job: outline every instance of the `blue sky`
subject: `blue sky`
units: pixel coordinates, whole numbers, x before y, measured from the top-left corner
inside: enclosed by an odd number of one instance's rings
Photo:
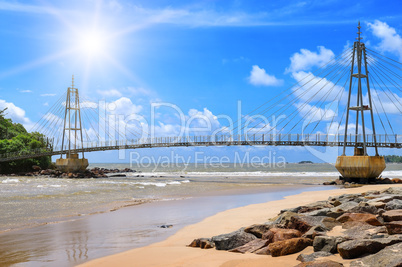
[[[363,36],[366,47],[402,62],[402,6],[400,1],[340,1],[334,0],[308,1],[257,1],[253,0],[215,1],[128,1],[124,0],[18,1],[0,1],[0,108],[8,107],[10,117],[29,128],[42,118],[71,83],[73,73],[82,98],[95,103],[103,100],[116,105],[115,114],[126,116],[133,114],[141,115],[149,122],[152,112],[151,103],[168,103],[176,105],[186,117],[197,116],[209,119],[213,127],[220,128],[227,126],[227,120],[218,118],[227,116],[236,120],[240,100],[243,116],[296,82],[303,73],[308,73],[341,53],[355,41],[357,21],[361,21]],[[292,162],[306,160],[334,162],[339,150],[311,152],[303,148],[269,148],[244,147],[240,148],[178,148],[173,151],[185,155],[192,155],[196,150],[207,154],[232,157],[235,152],[265,155],[270,150]],[[155,134],[161,136],[176,135],[180,129],[177,112],[164,104],[156,112],[156,125]],[[117,151],[86,154],[91,162],[127,162],[129,157],[119,160]],[[390,118],[395,124],[393,131],[401,133],[401,113],[391,111]],[[165,149],[136,151],[148,155],[168,155],[171,150]],[[402,154],[397,150],[384,150],[382,154]],[[195,121],[193,126],[202,126],[202,120]],[[398,97],[402,94],[395,90]]]

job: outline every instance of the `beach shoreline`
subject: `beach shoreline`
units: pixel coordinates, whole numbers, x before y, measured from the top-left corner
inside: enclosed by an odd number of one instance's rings
[[[283,199],[245,206],[224,211],[208,217],[200,222],[183,228],[165,240],[154,244],[86,262],[79,266],[263,266],[267,264],[267,260],[271,266],[294,266],[301,262],[296,260],[297,255],[301,253],[311,253],[313,248],[309,247],[302,252],[281,257],[262,256],[249,253],[243,254],[220,251],[213,249],[203,250],[186,246],[193,240],[202,237],[209,237],[234,231],[242,227],[246,227],[253,224],[264,223],[270,218],[275,217],[281,210],[311,203],[315,201],[326,200],[331,196],[360,193],[372,190],[382,190],[390,187],[390,185],[364,185],[366,186],[354,188],[304,192],[300,194],[288,196]],[[350,261],[341,259],[339,256],[333,256],[339,262],[347,263]],[[392,185],[392,187],[402,187],[402,185]]]

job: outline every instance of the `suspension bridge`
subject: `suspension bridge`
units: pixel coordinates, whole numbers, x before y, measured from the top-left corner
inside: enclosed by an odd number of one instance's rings
[[[400,121],[402,110],[401,97],[402,63],[367,47],[362,41],[359,23],[357,42],[325,64],[311,72],[298,72],[292,74],[296,82],[266,102],[260,105],[234,123],[214,130],[213,134],[200,135],[188,128],[178,136],[159,136],[148,132],[155,132],[154,125],[147,126],[133,114],[128,121],[113,113],[107,113],[106,102],[95,102],[79,95],[78,89],[74,85],[74,77],[71,85],[34,127],[32,131],[41,133],[46,141],[44,147],[29,151],[17,151],[0,154],[0,162],[4,162],[37,157],[60,155],[59,162],[82,160],[87,164],[84,153],[95,151],[167,147],[216,146],[326,146],[343,148],[342,156],[346,156],[347,148],[354,148],[353,156],[368,156],[368,148],[372,150],[374,157],[379,157],[378,148],[402,148],[402,135],[396,132],[394,122]],[[280,120],[270,121],[266,118],[277,118],[283,115]],[[77,158],[81,152],[82,159]],[[208,120],[202,117],[197,119]]]

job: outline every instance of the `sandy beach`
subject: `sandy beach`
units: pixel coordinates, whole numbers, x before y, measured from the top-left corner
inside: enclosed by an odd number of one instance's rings
[[[243,227],[258,223],[264,223],[270,218],[274,217],[283,209],[294,207],[321,200],[326,200],[330,196],[353,193],[360,193],[372,190],[382,190],[390,187],[390,185],[368,185],[359,188],[341,189],[326,191],[322,191],[306,192],[296,195],[289,196],[284,199],[260,204],[255,204],[243,207],[228,210],[207,218],[200,222],[186,227],[164,241],[147,246],[87,262],[80,266],[228,266],[267,266],[268,261],[270,266],[293,266],[301,263],[295,259],[299,253],[281,257],[276,257],[257,255],[249,253],[243,254],[220,251],[214,249],[204,250],[197,248],[186,247],[193,239],[203,237],[209,237],[233,231]],[[338,256],[330,256],[334,259],[347,265],[348,261],[344,260]],[[311,253],[313,249],[309,247],[300,253]],[[391,185],[394,187],[402,187],[402,185]]]

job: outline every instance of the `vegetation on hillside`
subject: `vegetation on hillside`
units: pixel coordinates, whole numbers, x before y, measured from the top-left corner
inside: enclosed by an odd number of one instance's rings
[[[11,119],[5,119],[7,108],[0,111],[0,154],[3,154],[13,152],[23,152],[38,149],[45,149],[47,146],[46,137],[38,132],[28,133],[26,129],[19,123],[13,123]],[[32,171],[32,166],[35,165],[39,166],[43,169],[48,168],[51,163],[51,157],[47,156],[37,158],[20,160],[9,162],[0,162],[0,173],[15,173]]]
[[[402,163],[402,156],[392,155],[386,155],[385,157],[384,155],[385,162],[388,163]]]

